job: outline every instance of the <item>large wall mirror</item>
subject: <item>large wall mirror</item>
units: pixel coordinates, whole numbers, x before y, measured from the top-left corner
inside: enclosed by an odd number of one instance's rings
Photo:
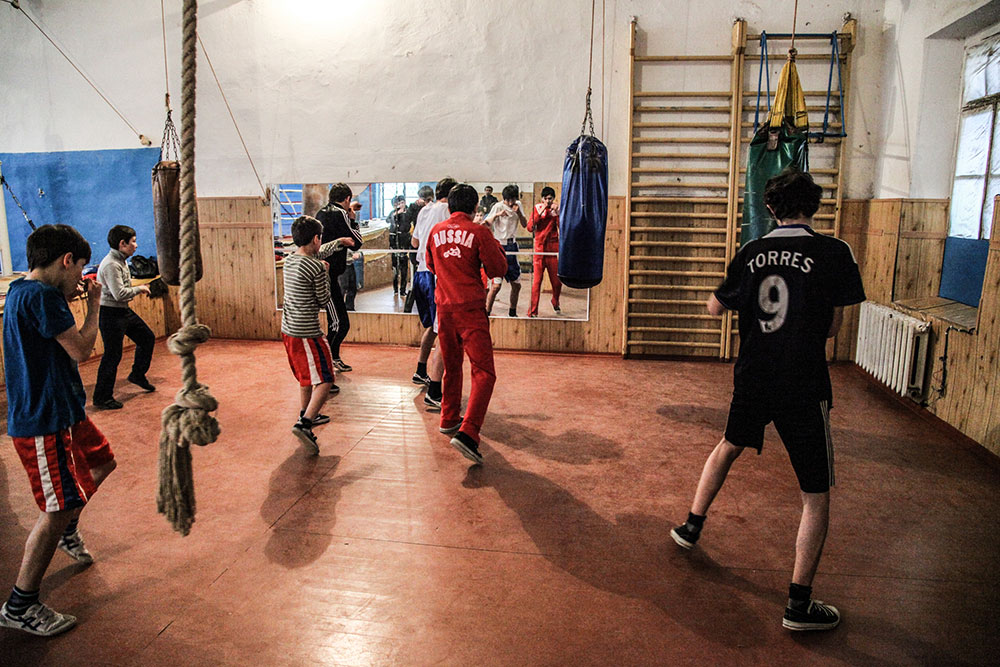
[[[416,308],[409,296],[416,264],[416,250],[410,247],[408,223],[396,224],[402,219],[410,224],[424,202],[420,195],[423,185],[433,189],[436,181],[397,183],[349,183],[364,244],[360,251],[349,254],[348,268],[339,280],[349,310],[374,313],[416,313]],[[536,236],[518,223],[514,236],[515,243],[508,245],[509,278],[518,273],[517,288],[505,279],[499,287],[491,312],[493,317],[535,317],[547,319],[587,320],[589,316],[589,290],[564,287],[554,291],[547,271],[535,271],[544,265],[545,259],[557,257],[557,246],[550,240],[544,251],[536,251]],[[327,203],[330,183],[316,184],[277,184],[270,186],[275,258],[276,306],[280,310],[283,298],[282,272],[285,255],[295,250],[290,233],[291,224],[300,214],[313,215]],[[503,202],[502,193],[507,185],[517,185],[525,219],[530,220],[535,205],[545,206],[542,190],[549,186],[555,191],[554,204],[558,209],[561,183],[495,181],[472,183],[481,197],[477,220],[485,223],[493,204]],[[537,295],[537,313],[530,313],[535,291]]]

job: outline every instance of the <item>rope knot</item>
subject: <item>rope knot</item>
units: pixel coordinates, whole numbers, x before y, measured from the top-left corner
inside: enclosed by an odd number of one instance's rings
[[[184,356],[193,353],[197,346],[207,341],[211,336],[211,329],[206,325],[200,323],[183,327],[169,337],[167,343],[168,348],[172,353],[180,356]]]

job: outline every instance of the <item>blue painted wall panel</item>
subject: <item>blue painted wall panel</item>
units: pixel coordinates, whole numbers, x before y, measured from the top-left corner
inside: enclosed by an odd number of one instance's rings
[[[68,224],[78,229],[91,244],[93,263],[99,262],[108,251],[107,232],[115,224],[126,224],[136,229],[139,246],[138,255],[155,255],[154,219],[152,203],[151,170],[159,160],[159,148],[134,149],[32,153],[0,153],[3,174],[36,226],[54,223]],[[27,271],[25,242],[31,231],[17,206],[4,188],[8,227],[14,271]]]

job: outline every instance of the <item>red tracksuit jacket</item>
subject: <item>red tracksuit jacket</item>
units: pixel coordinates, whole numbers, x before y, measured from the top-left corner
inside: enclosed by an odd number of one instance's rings
[[[546,208],[543,202],[532,207],[532,212],[527,224],[527,230],[534,233],[534,248],[535,252],[558,251],[559,229],[559,215],[551,208]]]
[[[488,227],[473,223],[471,217],[464,213],[456,212],[448,219],[435,225],[432,229],[427,243],[426,258],[428,269],[436,275],[435,303],[438,311],[453,311],[475,309],[485,309],[485,293],[480,272],[481,265],[489,277],[501,277],[507,272],[507,260],[503,250]]]

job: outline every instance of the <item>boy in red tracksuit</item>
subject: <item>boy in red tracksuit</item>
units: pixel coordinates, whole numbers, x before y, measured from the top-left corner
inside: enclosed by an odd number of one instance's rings
[[[427,268],[436,275],[435,303],[437,307],[438,337],[444,368],[440,432],[453,436],[451,444],[467,458],[481,464],[483,460],[479,450],[479,432],[488,407],[496,377],[494,367],[492,343],[480,271],[482,266],[488,277],[502,277],[507,271],[507,257],[489,228],[473,222],[472,218],[479,200],[477,191],[467,183],[453,186],[448,195],[448,203],[451,217],[432,228],[427,244],[426,258]],[[463,374],[463,353],[470,357],[472,384],[464,422],[460,415]]]
[[[537,317],[543,274],[547,270],[552,289],[551,305],[556,314],[560,313],[559,300],[562,285],[558,277],[559,224],[558,205],[554,204],[555,190],[548,186],[542,189],[541,196],[542,201],[534,206],[526,229],[534,234],[533,276],[530,306],[527,317]]]

